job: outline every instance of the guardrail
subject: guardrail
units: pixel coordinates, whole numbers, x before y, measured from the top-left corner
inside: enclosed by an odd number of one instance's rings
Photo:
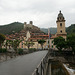
[[[37,67],[32,74],[33,75],[45,75],[46,69],[46,65],[48,58],[48,54],[50,53],[47,53],[45,57],[43,57],[40,63]]]

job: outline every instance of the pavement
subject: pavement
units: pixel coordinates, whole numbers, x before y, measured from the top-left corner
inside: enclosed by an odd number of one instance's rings
[[[39,51],[37,52],[31,53],[26,55],[20,56],[16,58],[11,59],[7,61],[0,63],[0,75],[32,75],[33,72],[40,62],[42,58],[46,55],[48,51]]]

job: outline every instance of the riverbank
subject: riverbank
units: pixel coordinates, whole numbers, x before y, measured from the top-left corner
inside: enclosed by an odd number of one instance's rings
[[[70,64],[63,64],[65,68],[66,68],[70,75],[75,75],[75,68],[73,68],[70,66],[68,65]]]

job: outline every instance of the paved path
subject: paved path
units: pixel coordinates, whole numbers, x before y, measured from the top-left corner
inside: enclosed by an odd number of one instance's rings
[[[34,70],[40,62],[43,57],[47,54],[47,51],[40,51],[33,53],[21,56],[18,57],[14,59],[12,59],[8,61],[1,63],[0,64],[0,75],[31,75]]]

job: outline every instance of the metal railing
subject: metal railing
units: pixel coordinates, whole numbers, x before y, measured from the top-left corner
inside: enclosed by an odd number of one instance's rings
[[[46,69],[46,65],[48,58],[48,52],[45,57],[43,57],[40,63],[37,67],[32,74],[33,75],[45,75]]]

